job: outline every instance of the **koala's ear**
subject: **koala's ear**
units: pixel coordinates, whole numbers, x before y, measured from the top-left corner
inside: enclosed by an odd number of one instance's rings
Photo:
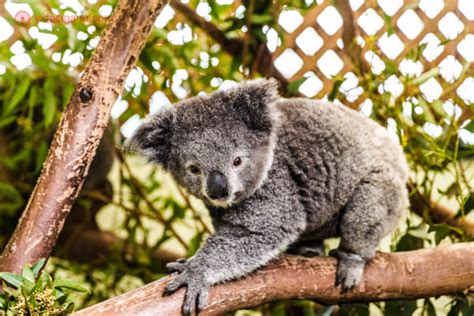
[[[248,81],[239,86],[236,91],[238,97],[234,99],[237,103],[237,107],[241,117],[249,128],[262,131],[270,131],[272,124],[272,116],[271,109],[267,106],[271,103],[275,101],[279,98],[278,91],[278,83],[273,79],[258,79],[256,80]]]
[[[159,164],[166,168],[171,145],[171,138],[173,133],[175,112],[174,109],[167,109],[146,117],[144,122],[124,144],[124,149],[128,151],[139,153],[151,161]]]

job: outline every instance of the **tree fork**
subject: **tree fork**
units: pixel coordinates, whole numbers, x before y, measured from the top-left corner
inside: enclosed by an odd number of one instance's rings
[[[474,291],[474,243],[460,243],[443,247],[396,253],[378,253],[367,265],[360,286],[342,295],[340,289],[334,287],[336,267],[336,260],[328,257],[309,258],[294,256],[286,256],[276,260],[248,277],[216,286],[211,289],[208,306],[199,315],[221,315],[238,309],[255,307],[275,300],[310,299],[326,304],[333,304],[345,302],[369,302],[385,300],[414,299]],[[180,314],[184,293],[184,288],[170,296],[162,297],[165,286],[174,276],[168,277],[77,312],[72,315],[166,315],[171,316]]]
[[[74,201],[80,190],[104,131],[108,123],[112,106],[123,89],[123,82],[134,65],[146,41],[158,14],[167,2],[166,0],[138,0],[132,1],[120,0],[109,23],[101,36],[99,44],[86,67],[62,117],[52,143],[40,177],[12,237],[0,258],[0,271],[19,272],[26,263],[31,263],[49,255],[55,243]]]

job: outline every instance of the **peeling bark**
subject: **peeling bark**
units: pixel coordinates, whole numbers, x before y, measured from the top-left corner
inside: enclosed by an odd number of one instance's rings
[[[462,292],[474,288],[474,243],[461,243],[443,247],[396,253],[379,253],[366,266],[363,280],[359,287],[342,295],[339,289],[334,287],[336,266],[336,260],[328,257],[307,258],[295,256],[286,256],[274,261],[266,267],[246,278],[216,286],[211,289],[207,308],[199,315],[221,315],[239,309],[253,307],[276,300],[303,299],[310,299],[326,304],[332,304],[346,302],[370,302],[384,300],[423,298]],[[184,294],[183,288],[171,296],[162,297],[165,286],[172,276],[165,278],[75,313],[74,315],[165,315],[170,316],[179,315]]]
[[[103,133],[109,120],[111,107],[123,89],[123,82],[134,65],[158,14],[165,4],[166,0],[141,0],[129,1],[121,0],[118,4],[113,16],[103,33],[98,46],[87,65],[63,115],[55,135],[40,177],[27,206],[14,233],[0,259],[0,270],[18,272],[27,263],[31,263],[49,255],[55,243],[73,203],[79,192]]]

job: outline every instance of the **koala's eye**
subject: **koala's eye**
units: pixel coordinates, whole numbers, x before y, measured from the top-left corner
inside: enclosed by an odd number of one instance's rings
[[[188,169],[192,174],[197,175],[201,173],[201,170],[195,165],[190,165],[188,168]]]
[[[233,165],[237,167],[237,166],[241,165],[242,161],[243,160],[239,157],[236,157],[233,162]]]

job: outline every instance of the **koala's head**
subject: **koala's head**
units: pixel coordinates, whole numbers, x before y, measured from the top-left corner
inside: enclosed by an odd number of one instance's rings
[[[148,116],[143,124],[126,143],[125,147],[143,155],[153,162],[162,166],[171,173],[178,183],[190,193],[210,204],[224,207],[238,203],[255,192],[263,182],[272,163],[278,122],[277,112],[271,105],[278,97],[276,83],[272,80],[259,79],[241,84],[235,88],[189,99],[179,103],[173,107]]]

